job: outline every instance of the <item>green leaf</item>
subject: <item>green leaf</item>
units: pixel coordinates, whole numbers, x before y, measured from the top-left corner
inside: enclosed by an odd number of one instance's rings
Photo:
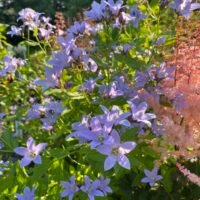
[[[84,99],[85,97],[81,94],[78,92],[67,92],[67,95],[71,97],[71,99]]]
[[[43,157],[42,160],[42,164],[38,165],[35,165],[35,166],[33,170],[33,174],[31,178],[35,181],[39,180],[42,175],[46,175],[46,173],[48,169],[51,165],[51,161],[48,159]]]
[[[35,46],[39,46],[38,42],[32,41],[22,41],[21,43],[20,41],[20,45],[30,46],[35,47]]]
[[[68,151],[66,149],[56,148],[58,149],[53,149],[49,150],[49,152],[47,153],[49,153],[51,157],[61,157],[67,154]]]

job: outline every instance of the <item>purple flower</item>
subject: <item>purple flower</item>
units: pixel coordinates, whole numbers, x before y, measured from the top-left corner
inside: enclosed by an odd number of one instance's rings
[[[119,0],[115,2],[117,3],[114,2],[114,0],[108,0],[108,2],[105,1],[105,2],[109,7],[110,10],[112,14],[117,16],[121,10],[121,9],[125,7],[124,5],[123,7],[123,0]]]
[[[19,13],[18,12],[19,16],[18,20],[27,21],[34,20],[38,18],[41,14],[42,13],[39,13],[30,8],[24,8],[26,9],[22,9]]]
[[[168,67],[167,68],[166,63],[165,64],[164,62],[160,64],[160,67],[155,67],[156,71],[156,76],[158,79],[169,78],[174,78],[175,67]]]
[[[132,118],[134,121],[141,122],[145,124],[149,127],[151,127],[151,123],[150,120],[156,118],[156,115],[151,113],[145,113],[148,107],[147,103],[145,102],[140,103],[139,105],[135,105],[135,104],[129,101],[128,102],[131,107],[132,113]]]
[[[37,145],[35,145],[35,142],[33,138],[31,136],[27,141],[26,146],[27,144],[27,148],[23,147],[18,147],[14,149],[14,152],[24,157],[22,159],[19,166],[23,167],[29,165],[32,161],[36,164],[40,164],[42,163],[41,156],[39,154],[46,148],[47,144],[48,143],[41,143]]]
[[[83,86],[84,90],[90,93],[93,91],[96,85],[96,80],[92,79],[94,78],[90,78],[84,82]]]
[[[72,200],[75,194],[75,193],[79,191],[79,187],[77,187],[75,180],[75,176],[71,176],[70,180],[68,182],[62,181],[61,180],[61,185],[64,186],[64,190],[62,191],[61,196],[62,198],[68,196],[69,200]]]
[[[176,10],[177,13],[184,16],[187,19],[189,19],[192,11],[200,8],[200,3],[192,3],[192,0],[175,0],[169,4],[169,8],[170,7]]]
[[[7,32],[8,35],[11,35],[12,38],[14,34],[15,35],[20,36],[21,34],[22,29],[15,26],[11,26],[11,31]]]
[[[85,185],[81,186],[81,188],[80,189],[87,194],[90,200],[94,200],[95,198],[95,196],[104,196],[104,193],[99,189],[100,185],[100,181],[98,179],[92,182],[90,182],[90,180],[88,176],[85,176]]]
[[[139,21],[145,18],[146,16],[143,14],[142,13],[139,9],[138,11],[138,6],[137,5],[133,5],[133,6],[130,10],[130,15],[134,17],[134,20],[133,18],[132,22],[133,25],[136,29],[138,26]]]
[[[14,73],[17,69],[20,65],[21,66],[25,65],[25,61],[20,59],[15,58],[15,57],[6,56],[3,58],[4,62],[4,67],[1,71],[0,69],[0,77],[4,77],[5,76],[9,73]]]
[[[129,14],[124,12],[120,12],[119,17],[117,17],[114,24],[113,25],[114,27],[119,28],[123,25],[126,25],[130,23],[128,22],[130,22],[135,18],[133,17]]]
[[[95,61],[86,55],[84,56],[83,57],[82,62],[84,70],[87,71],[96,72],[98,68],[98,66]]]
[[[155,182],[161,180],[162,178],[162,176],[158,175],[158,168],[156,167],[154,167],[152,171],[150,171],[146,169],[145,168],[144,172],[146,176],[147,177],[145,177],[140,181],[143,183],[149,183],[149,184],[151,187],[155,185]]]
[[[25,187],[24,190],[24,194],[20,194],[16,193],[16,198],[19,200],[34,200],[34,196],[35,188],[31,189],[29,187]]]
[[[40,32],[39,35],[40,36],[43,38],[47,38],[53,33],[54,33],[52,29],[48,29],[44,28],[40,27],[42,28],[38,28],[39,32]]]
[[[162,37],[159,37],[156,42],[157,47],[158,46],[164,43],[165,43],[166,39],[163,35]]]
[[[75,129],[75,132],[71,133],[68,137],[74,137],[78,139],[81,143],[86,142],[90,142],[90,146],[92,150],[93,149],[100,145],[104,144],[105,141],[109,140],[109,131],[101,121],[101,120],[99,116],[97,116],[92,118],[91,117],[90,122],[88,118],[86,122],[82,121],[81,123],[77,123],[73,124],[73,129]]]
[[[122,96],[124,94],[123,91],[117,88],[117,84],[116,82],[112,82],[110,86],[108,85],[104,85],[106,84],[101,85],[99,89],[99,93],[103,95],[104,96],[112,98],[116,98],[118,96]]]
[[[42,13],[39,13],[30,8],[27,8],[23,9],[18,13],[19,15],[18,21],[19,20],[23,21],[24,25],[27,26],[28,26],[29,30],[32,30],[40,24],[40,22],[39,18],[41,14]]]
[[[0,148],[1,150],[4,146],[4,145],[1,141],[0,143]],[[1,127],[0,126],[0,128],[1,128]]]
[[[121,90],[124,94],[125,96],[129,96],[131,92],[132,93],[133,93],[130,88],[128,84],[127,84],[125,79],[127,79],[123,76],[115,76],[114,78],[116,86],[118,89],[119,90]]]
[[[110,112],[106,107],[101,105],[101,109],[104,111],[104,115],[102,117],[102,121],[104,124],[104,125],[108,132],[111,132],[113,125],[123,125],[127,127],[130,127],[130,123],[126,118],[130,116],[132,114],[129,112],[127,112],[120,114],[121,112],[118,106],[113,106]]]
[[[4,113],[0,113],[0,119],[1,119],[6,115]]]
[[[106,197],[107,193],[112,193],[112,189],[107,185],[110,183],[110,179],[106,178],[105,179],[102,175],[99,180],[100,182],[99,189],[103,192]]]
[[[52,126],[56,121],[57,116],[63,111],[62,103],[58,102],[57,102],[51,101],[53,102],[50,102],[45,105],[38,104],[34,104],[30,110],[28,112],[28,118],[29,120],[34,119],[39,119],[43,122],[43,126],[42,128],[46,130],[51,130],[53,128]]]
[[[130,169],[130,163],[128,159],[125,155],[126,154],[130,152],[136,147],[136,143],[134,142],[126,142],[121,144],[120,141],[120,137],[116,130],[113,130],[111,133],[112,140],[108,142],[110,143],[109,144],[105,144],[98,147],[97,146],[97,151],[104,155],[106,155],[108,156],[105,161],[104,164],[104,170],[108,170],[110,169],[117,163],[123,167],[127,169]]]
[[[90,121],[90,126],[92,134],[90,135],[88,139],[91,140],[90,147],[91,145],[91,149],[97,148],[99,146],[107,142],[108,144],[110,139],[110,138],[109,134],[111,130],[112,129],[110,129],[105,125],[107,124],[102,124],[100,118],[98,117],[93,117]]]
[[[85,11],[84,14],[90,19],[95,21],[99,21],[103,19],[104,17],[105,19],[107,15],[106,8],[106,4],[104,0],[102,0],[100,1],[102,2],[98,3],[95,1],[93,2],[91,6],[92,6],[92,9],[88,11]]]
[[[149,81],[149,77],[147,73],[146,74],[146,70],[145,72],[136,72],[135,79],[135,87],[140,87],[138,88],[143,87],[144,87],[147,82]]]
[[[131,50],[132,46],[133,45],[128,44],[124,44],[126,45],[123,45],[123,53],[126,54]]]
[[[55,73],[53,68],[46,67],[45,70],[45,75],[46,79],[36,79],[34,82],[35,85],[42,86],[42,90],[44,91],[48,89],[49,88],[54,88],[59,87],[60,84],[59,79],[59,74],[57,74]]]
[[[89,127],[89,117],[84,115],[82,117],[82,121],[80,122],[76,122],[72,124],[72,128],[73,130],[77,130],[88,129]]]
[[[65,53],[67,52],[54,52],[53,55],[53,59],[52,59],[48,62],[50,65],[54,65],[53,66],[54,73],[59,74],[60,74],[62,69],[67,68],[69,68],[73,58],[69,55]]]
[[[80,33],[81,35],[85,32],[86,28],[87,25],[85,21],[81,22],[76,22],[78,21],[74,22],[74,24],[68,28],[67,32],[69,33],[67,34],[72,34],[74,36],[78,36]]]

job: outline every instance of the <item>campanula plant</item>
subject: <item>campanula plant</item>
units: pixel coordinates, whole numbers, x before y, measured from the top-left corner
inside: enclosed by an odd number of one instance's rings
[[[19,37],[22,41],[15,47],[5,42],[5,37],[0,35],[0,48],[4,48],[0,55],[0,193],[0,199],[38,200],[43,199],[57,200],[62,199],[87,199],[91,200],[100,199],[167,199],[199,199],[199,164],[198,160],[199,140],[198,120],[193,115],[189,115],[187,109],[196,110],[188,105],[187,96],[179,91],[183,88],[188,91],[192,90],[175,83],[181,66],[172,65],[168,55],[176,49],[175,40],[177,35],[176,28],[181,19],[185,23],[189,23],[189,18],[198,17],[199,3],[185,0],[158,1],[120,0],[102,0],[92,2],[91,6],[83,11],[83,18],[72,23],[60,34],[50,17],[31,8],[25,8],[19,11],[16,24],[11,26],[7,32],[7,36],[14,39]],[[193,169],[193,173],[184,168],[184,164]],[[192,116],[193,121],[188,125],[187,119]],[[194,194],[189,193],[190,189],[194,189]],[[184,178],[180,173],[189,178]]]

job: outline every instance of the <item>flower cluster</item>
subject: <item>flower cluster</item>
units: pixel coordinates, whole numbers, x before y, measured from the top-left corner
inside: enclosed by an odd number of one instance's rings
[[[145,18],[145,16],[139,9],[138,11],[137,5],[135,5],[130,9],[130,13],[125,12],[127,6],[123,5],[123,0],[119,0],[116,2],[115,2],[112,0],[104,1],[106,0],[101,0],[100,4],[95,1],[92,4],[92,6],[91,10],[85,12],[85,15],[91,20],[93,20],[97,22],[102,21],[109,21],[113,19],[114,19],[113,26],[119,28],[123,25],[131,24],[135,27],[137,28],[138,26],[139,21]]]
[[[63,189],[60,196],[70,200],[87,195],[90,200],[110,195],[113,191],[109,186],[110,178],[99,177],[99,168],[103,168],[102,175],[109,175],[113,177],[113,189],[116,194],[108,198],[130,199],[134,198],[137,191],[131,192],[129,197],[118,191],[122,188],[118,183],[119,179],[123,185],[127,177],[137,176],[135,182],[124,186],[132,191],[135,186],[139,189],[146,186],[142,183],[148,183],[151,188],[163,178],[158,172],[158,167],[148,170],[154,163],[162,168],[161,162],[170,156],[170,151],[175,151],[174,156],[178,154],[176,148],[187,151],[192,157],[193,149],[199,153],[199,122],[198,107],[189,105],[192,112],[188,112],[188,100],[195,96],[188,97],[180,91],[193,90],[194,87],[187,88],[181,84],[173,86],[174,80],[180,73],[176,66],[164,62],[158,64],[156,59],[161,60],[161,49],[169,40],[169,35],[163,33],[164,22],[154,27],[154,24],[163,18],[155,16],[162,8],[158,6],[153,7],[152,2],[147,2],[143,5],[126,3],[122,0],[103,0],[92,3],[90,10],[84,12],[83,21],[76,21],[68,27],[65,34],[60,35],[55,42],[50,55],[45,46],[54,30],[54,26],[50,24],[50,18],[29,8],[20,11],[18,20],[22,22],[21,27],[12,26],[9,35],[22,35],[31,32],[37,41],[42,53],[34,53],[27,65],[27,69],[22,68],[23,74],[21,79],[8,84],[4,80],[0,82],[0,111],[0,119],[5,125],[3,132],[0,127],[0,151],[5,152],[0,161],[0,172],[2,176],[6,175],[9,168],[16,166],[16,170],[10,170],[11,177],[16,177],[18,183],[23,184],[24,190],[23,194],[16,194],[17,200],[33,200],[35,195],[35,188],[31,189],[25,185],[33,182],[38,188],[41,182],[44,187],[38,191],[36,198],[42,198],[55,199],[60,190],[59,181]],[[193,3],[189,0],[174,0],[168,5],[188,19],[191,15],[191,11],[199,8],[199,3]],[[25,65],[25,61],[14,57],[6,56],[0,73],[0,77],[4,77],[15,72],[19,66]],[[179,170],[198,184],[198,178],[177,164]],[[66,181],[60,181],[70,174],[77,174]],[[26,147],[23,146],[23,139],[32,134],[26,141]],[[49,147],[41,159],[41,154],[47,146],[47,142]],[[194,102],[198,106],[199,98],[196,94]],[[46,142],[37,144],[33,138]],[[13,130],[16,130],[17,137],[13,138]],[[141,180],[140,176],[143,170],[145,175]],[[19,169],[18,161],[19,155],[21,169]],[[28,176],[22,178],[20,172]],[[22,144],[18,146],[18,138]],[[64,105],[70,109],[64,110]],[[41,127],[35,127],[41,123]],[[165,148],[164,154],[161,148]],[[199,87],[197,82],[195,87]],[[4,177],[3,181],[8,181]]]
[[[19,16],[17,20],[22,22],[23,23],[20,27],[12,26],[11,27],[11,32],[10,30],[7,34],[11,35],[12,38],[15,35],[22,36],[22,35],[26,28],[29,30],[33,31],[37,30],[38,32],[37,37],[40,38],[46,38],[46,39],[55,31],[53,31],[55,27],[50,23],[50,20],[52,20],[48,17],[42,16],[42,13],[39,13],[30,8],[24,8],[26,9],[22,9],[19,13],[18,12]]]
[[[40,119],[43,125],[41,129],[50,130],[53,128],[53,125],[56,121],[57,116],[63,111],[62,103],[60,102],[52,101],[44,105],[38,104],[33,104],[31,109],[28,112],[28,120],[36,119]]]
[[[177,13],[183,16],[187,19],[189,19],[192,11],[198,9],[200,9],[200,3],[192,3],[192,0],[175,0],[169,4],[170,7],[176,10]]]
[[[0,77],[4,77],[8,75],[8,74],[12,74],[16,72],[14,71],[16,71],[18,67],[23,66],[25,65],[25,61],[24,60],[9,56],[6,56],[2,59],[4,60],[4,64],[3,69],[0,70]]]
[[[88,195],[88,197],[90,200],[94,200],[95,198],[95,196],[107,196],[107,193],[111,193],[112,191],[112,189],[107,185],[110,183],[110,179],[102,177],[93,181],[90,181],[90,178],[87,176],[84,177],[85,183],[81,185],[77,185],[75,180],[75,176],[72,176],[68,182],[64,181],[61,181],[61,185],[65,188],[64,189],[61,194],[61,197],[64,197],[68,196],[69,200],[72,200],[75,194],[80,190]]]

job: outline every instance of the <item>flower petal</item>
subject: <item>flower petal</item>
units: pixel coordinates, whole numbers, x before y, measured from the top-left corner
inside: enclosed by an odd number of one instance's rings
[[[118,161],[119,165],[120,165],[125,168],[130,170],[130,163],[128,158],[124,155],[118,155]]]
[[[112,138],[113,137],[115,144],[119,144],[120,142],[120,137],[117,131],[115,130],[114,129],[111,133]]]
[[[42,162],[41,157],[42,156],[38,155],[33,159],[33,162],[37,164],[41,164]]]
[[[96,148],[98,152],[99,152],[104,155],[110,155],[112,148],[110,145],[102,145]]]
[[[150,182],[150,179],[148,177],[144,177],[141,181],[142,183],[146,183]]]
[[[23,167],[28,165],[32,162],[32,158],[30,157],[26,156],[22,158],[20,163],[20,167]]]
[[[28,152],[27,148],[23,147],[18,147],[14,149],[14,152],[22,156],[24,156],[28,154]]]
[[[106,171],[112,168],[116,163],[116,157],[112,156],[108,156],[105,161],[104,164],[104,170]]]
[[[34,150],[35,148],[35,153],[38,154],[44,150],[46,148],[47,144],[48,143],[42,143],[38,144],[37,146],[35,146]]]
[[[126,154],[130,152],[135,148],[137,144],[134,142],[124,142],[126,143],[122,143],[120,146],[119,150],[121,154]]]

